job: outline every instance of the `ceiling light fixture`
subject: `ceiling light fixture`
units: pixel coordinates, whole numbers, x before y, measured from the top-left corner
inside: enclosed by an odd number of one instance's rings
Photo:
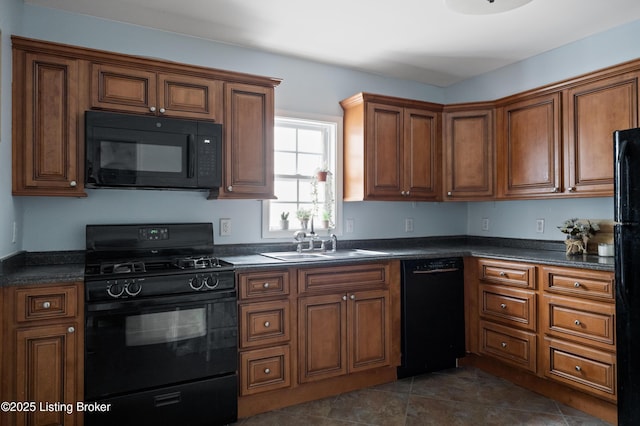
[[[444,0],[446,5],[452,10],[464,14],[480,15],[487,14],[496,14],[512,10],[523,6],[532,1],[533,0]]]

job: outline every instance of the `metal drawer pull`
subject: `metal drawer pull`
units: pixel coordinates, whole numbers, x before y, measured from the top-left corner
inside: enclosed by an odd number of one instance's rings
[[[43,302],[42,307],[45,309],[49,309],[51,307],[51,303],[47,301],[45,302]]]
[[[507,274],[503,271],[502,271],[498,274],[502,277],[505,277]]]
[[[352,294],[351,296],[350,294],[350,299],[353,300],[357,299],[356,298],[356,296]]]
[[[574,287],[576,288],[578,288],[582,285],[578,282],[574,282]]]
[[[499,306],[503,309],[506,309],[507,307],[507,305],[503,303]]]
[[[69,326],[71,327],[68,327],[68,331],[69,333],[73,333],[75,332],[75,328],[73,326]]]
[[[270,327],[270,323],[269,321],[265,321],[264,326],[266,328]]]
[[[263,285],[263,288],[267,289],[267,287],[268,289],[270,285],[269,282],[265,282]]]
[[[506,342],[502,342],[501,345],[502,348],[506,348],[507,347],[507,343]]]
[[[272,371],[268,368],[265,368],[264,371],[265,374],[270,374],[271,372]]]
[[[457,268],[446,268],[442,269],[424,270],[415,270],[411,272],[414,274],[432,274],[448,272],[454,272],[460,270]]]
[[[345,295],[343,295],[342,298],[342,300],[346,301],[347,300],[347,296]]]
[[[579,372],[581,371],[581,367],[578,365],[576,365],[575,368],[575,370]]]
[[[574,323],[576,326],[580,326],[581,324],[580,320],[576,319],[574,322]]]

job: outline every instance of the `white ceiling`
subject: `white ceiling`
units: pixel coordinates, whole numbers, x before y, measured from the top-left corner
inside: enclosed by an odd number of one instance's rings
[[[640,19],[640,0],[535,0],[515,10],[489,15],[465,15],[454,12],[445,6],[445,0],[317,0],[312,2],[295,0],[23,0],[28,3],[125,22],[316,61],[348,67],[386,76],[412,80],[444,87],[473,76],[487,72],[605,30]],[[495,4],[514,0],[495,0]],[[485,2],[489,0],[469,0],[469,2]]]

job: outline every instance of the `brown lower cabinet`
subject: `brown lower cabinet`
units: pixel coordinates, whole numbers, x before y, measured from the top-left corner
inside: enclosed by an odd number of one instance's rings
[[[60,283],[60,284],[8,287],[4,289],[3,311],[4,331],[2,346],[3,360],[2,400],[33,403],[28,410],[3,412],[3,425],[50,426],[54,425],[79,426],[83,424],[82,414],[76,411],[76,402],[83,401],[83,359],[84,341],[82,301],[83,283]],[[58,403],[70,408],[70,415],[65,410],[55,409],[47,410],[47,403]]]
[[[400,261],[385,261],[381,262],[325,266],[246,271],[238,273],[240,341],[239,372],[240,387],[239,418],[278,408],[395,380],[397,367],[400,361]]]
[[[467,313],[467,349],[472,355],[464,359],[464,363],[473,364],[561,402],[614,423],[617,419],[614,272],[539,265],[531,263],[488,259],[472,259],[465,263],[466,305],[472,307]]]

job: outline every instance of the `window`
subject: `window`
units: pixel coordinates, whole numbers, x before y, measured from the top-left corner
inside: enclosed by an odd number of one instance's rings
[[[336,201],[341,194],[336,194],[336,172],[338,137],[340,122],[338,118],[321,119],[277,116],[275,120],[274,139],[274,184],[276,200],[265,201],[263,209],[263,237],[290,237],[295,230],[301,229],[310,231],[312,218],[315,233],[335,232],[339,211]],[[326,181],[319,177],[318,171],[328,170]],[[281,223],[283,214],[288,220],[288,225]],[[307,213],[308,219],[305,224],[303,212]]]

